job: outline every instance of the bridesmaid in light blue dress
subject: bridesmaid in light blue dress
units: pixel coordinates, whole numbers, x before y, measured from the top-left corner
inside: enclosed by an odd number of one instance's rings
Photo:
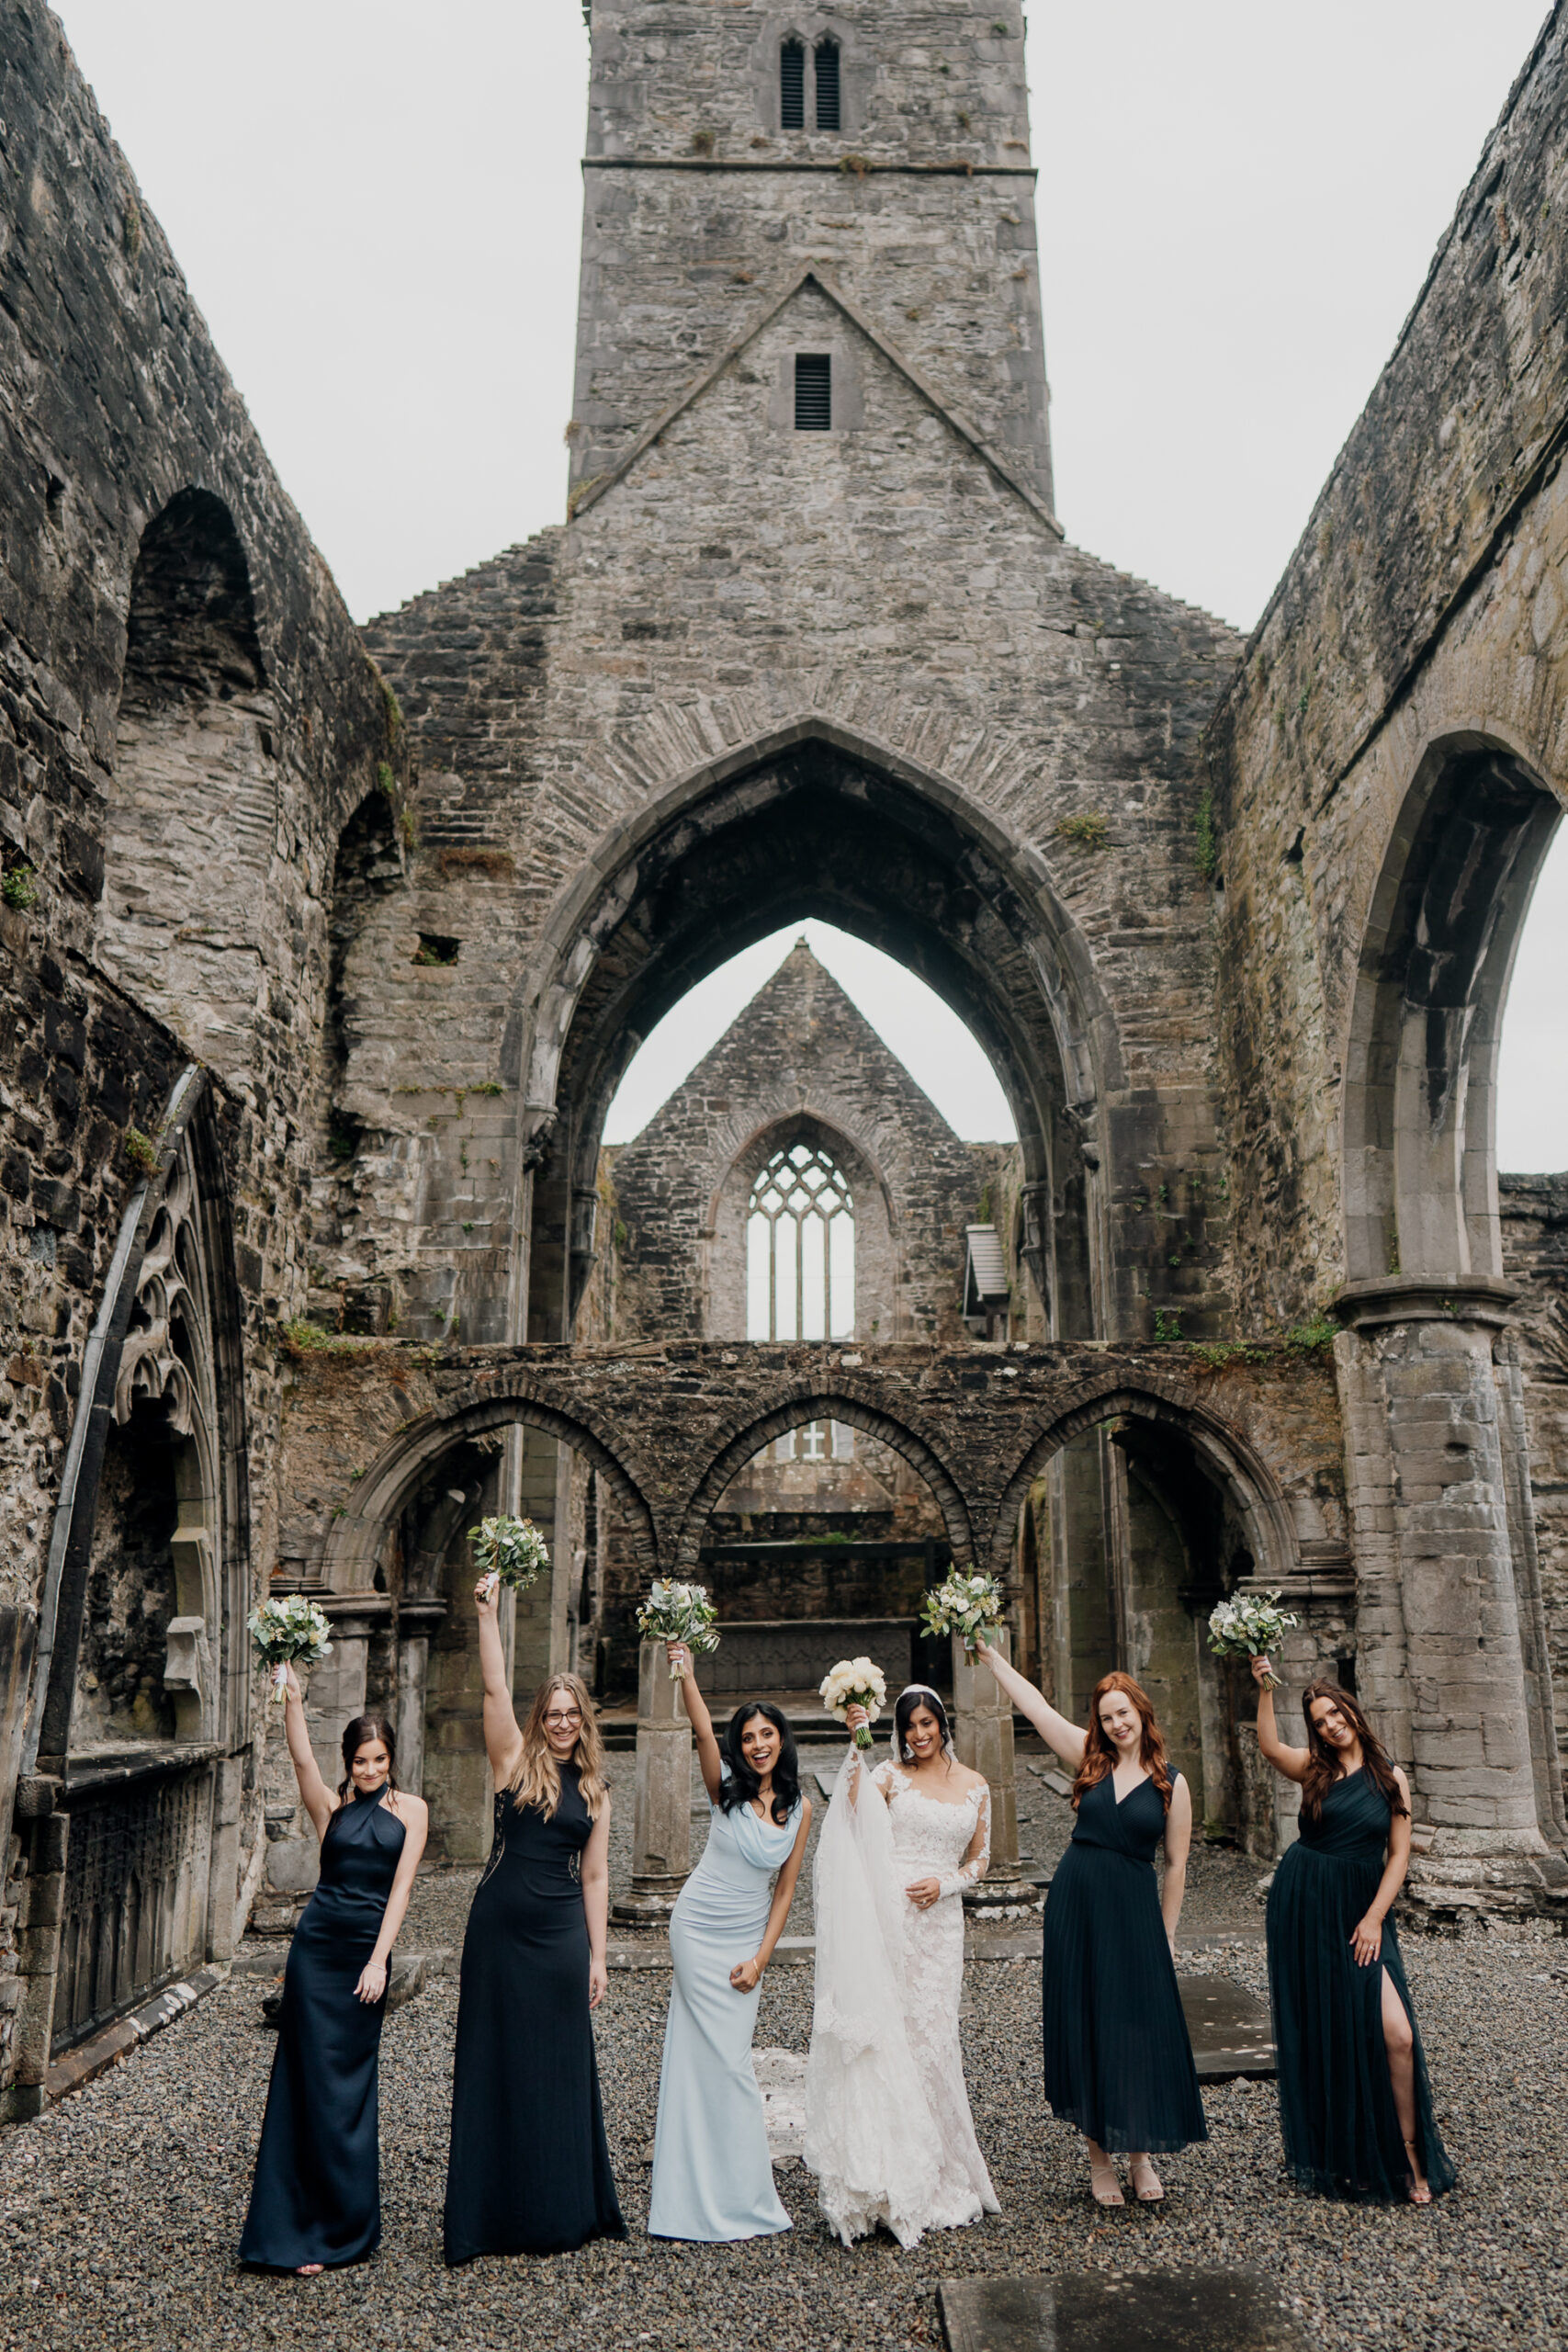
[[[682,1690],[712,1812],[706,1849],[679,1897],[670,1923],[673,1979],[661,2068],[649,2225],[652,2236],[725,2243],[788,2230],[792,2224],[774,2189],[762,2104],[750,2057],[761,1976],[787,1919],[807,1838],[812,1807],[799,1793],[795,1747],[784,1716],[764,1702],[737,1708],[720,1747],[683,1645],[670,1645],[670,1661],[685,1668]]]

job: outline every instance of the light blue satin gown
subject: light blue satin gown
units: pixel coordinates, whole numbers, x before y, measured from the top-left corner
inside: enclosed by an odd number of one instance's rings
[[[678,1897],[670,1928],[673,1979],[661,2068],[649,2224],[650,2236],[721,2243],[787,2231],[792,2225],[774,2188],[762,2104],[750,2052],[761,1989],[743,1994],[729,1984],[730,1970],[757,1952],[770,1911],[773,1876],[787,1860],[800,1824],[798,1804],[783,1826],[761,1820],[749,1805],[726,1814],[710,1801],[710,1829],[705,1853]]]

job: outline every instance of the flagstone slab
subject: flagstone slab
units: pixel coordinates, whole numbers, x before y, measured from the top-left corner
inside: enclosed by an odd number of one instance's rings
[[[1306,2342],[1267,2275],[1252,2270],[1194,2267],[942,2280],[939,2305],[947,2352],[1307,2352]]]
[[[1226,1976],[1184,1974],[1178,1978],[1200,2082],[1215,2082],[1240,2076],[1269,2076],[1276,2073],[1276,2056],[1269,2004]]]

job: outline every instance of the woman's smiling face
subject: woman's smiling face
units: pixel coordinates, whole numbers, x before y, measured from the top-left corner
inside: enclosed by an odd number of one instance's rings
[[[908,1719],[904,1736],[907,1749],[917,1765],[928,1762],[941,1754],[942,1744],[942,1727],[939,1719],[929,1707],[921,1704],[916,1707]]]
[[[740,1736],[741,1750],[747,1763],[761,1781],[768,1779],[776,1765],[782,1744],[777,1727],[764,1715],[755,1713],[743,1724]]]

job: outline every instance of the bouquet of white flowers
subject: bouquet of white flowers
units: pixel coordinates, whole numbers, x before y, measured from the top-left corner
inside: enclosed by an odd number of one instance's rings
[[[549,1553],[540,1532],[532,1522],[507,1514],[486,1518],[467,1532],[478,1568],[492,1592],[498,1585],[519,1591],[528,1589],[549,1564]]]
[[[1276,1590],[1261,1596],[1239,1596],[1216,1605],[1209,1617],[1209,1640],[1212,1652],[1220,1657],[1254,1658],[1276,1651],[1285,1631],[1298,1624],[1297,1617],[1279,1610],[1280,1592]],[[1278,1687],[1278,1678],[1269,1673],[1264,1679],[1264,1687],[1270,1690]]]
[[[866,1656],[840,1661],[829,1670],[818,1689],[826,1709],[843,1722],[851,1705],[863,1707],[872,1722],[877,1719],[886,1701],[886,1689],[884,1676]],[[874,1744],[869,1723],[857,1728],[853,1736],[856,1746],[867,1750]]]
[[[286,1666],[289,1663],[314,1665],[331,1653],[330,1624],[321,1607],[301,1593],[263,1601],[247,1617],[247,1627],[260,1655],[273,1669],[274,1704],[284,1704],[287,1697]]]
[[[669,1643],[683,1643],[694,1654],[709,1654],[719,1645],[716,1611],[704,1585],[666,1578],[654,1581],[646,1602],[637,1612],[637,1624],[645,1638]],[[671,1680],[684,1679],[684,1668],[676,1663],[671,1669]]]
[[[922,1620],[926,1633],[935,1637],[961,1634],[969,1653],[974,1655],[976,1639],[988,1634],[1003,1621],[1003,1602],[998,1581],[993,1577],[964,1572],[953,1567],[940,1587],[926,1595]]]

